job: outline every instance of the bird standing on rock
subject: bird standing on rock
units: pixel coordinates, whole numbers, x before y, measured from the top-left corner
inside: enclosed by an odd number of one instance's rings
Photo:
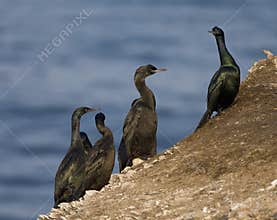
[[[217,72],[214,75],[211,80],[208,88],[207,101],[207,109],[199,123],[196,130],[204,125],[209,119],[214,111],[219,113],[230,106],[232,104],[238,93],[240,84],[240,69],[226,47],[225,42],[224,34],[223,30],[218,27],[214,27],[210,32],[215,36],[219,53],[221,65]]]
[[[56,174],[55,181],[55,190],[54,197],[56,209],[61,202],[70,202],[78,199],[84,195],[86,190],[92,189],[96,190],[100,190],[103,186],[107,184],[111,175],[114,163],[115,152],[113,142],[113,137],[111,132],[104,124],[105,117],[103,113],[98,113],[95,118],[98,130],[103,136],[99,141],[98,140],[93,148],[85,132],[80,132],[80,120],[82,116],[88,112],[96,111],[95,109],[84,107],[80,107],[73,112],[72,117],[72,124],[71,145],[66,155],[60,165]]]
[[[99,132],[102,136],[94,145],[89,154],[85,167],[86,176],[83,182],[85,189],[97,190],[101,190],[107,183],[108,185],[113,170],[115,158],[115,151],[113,135],[110,129],[105,126],[105,115],[102,113],[98,113],[95,117],[95,123],[97,128]]]
[[[55,181],[55,188],[54,197],[55,203],[54,207],[57,207],[59,203],[64,202],[68,202],[79,199],[83,194],[82,185],[82,181],[85,177],[84,168],[84,162],[87,156],[87,151],[83,146],[81,137],[80,132],[80,120],[83,115],[89,112],[95,111],[96,110],[91,108],[85,107],[80,107],[75,110],[72,115],[71,124],[72,131],[71,136],[71,145],[66,155],[60,165],[56,174]]]
[[[118,153],[119,166],[120,172],[127,166],[132,166],[132,159],[139,158],[145,160],[150,157],[154,156],[157,152],[156,148],[157,142],[156,140],[157,124],[156,103],[154,93],[146,86],[145,80],[148,76],[155,75],[153,74],[163,71],[167,70],[163,68],[159,69],[154,66],[150,64],[149,65],[141,66],[137,69],[134,78],[135,85],[141,97],[136,99],[132,102],[131,107],[125,119],[123,129],[123,134],[119,148]]]

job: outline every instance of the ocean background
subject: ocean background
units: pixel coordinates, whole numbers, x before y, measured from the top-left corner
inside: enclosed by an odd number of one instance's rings
[[[122,125],[131,103],[138,95],[133,83],[133,75],[138,66],[150,63],[158,67],[166,67],[168,71],[147,79],[147,83],[156,95],[158,118],[158,152],[163,151],[193,131],[204,111],[207,88],[210,79],[219,66],[219,59],[214,37],[208,34],[208,30],[217,24],[225,30],[227,46],[241,68],[242,80],[246,76],[248,68],[257,60],[264,57],[262,50],[269,49],[273,52],[277,53],[277,30],[276,26],[277,16],[277,1],[273,0],[224,1],[176,0],[165,1],[129,0],[114,1],[108,0],[88,1],[40,1],[0,0],[0,145],[0,220],[35,220],[38,214],[47,213],[53,205],[54,178],[56,171],[70,144],[70,120],[72,111],[78,106],[88,106],[100,108],[106,115],[106,124],[112,129],[115,139],[115,146],[118,147],[122,132]],[[89,113],[82,118],[81,127],[89,136],[93,143],[101,136],[97,133],[94,123],[94,113]],[[59,34],[71,24],[76,24],[64,39],[59,38]],[[49,46],[57,45],[51,53],[41,58]],[[113,172],[118,172],[118,162]],[[84,19],[78,20],[81,14]]]

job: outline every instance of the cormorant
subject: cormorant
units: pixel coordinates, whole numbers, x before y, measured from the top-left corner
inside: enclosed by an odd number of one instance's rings
[[[84,114],[96,110],[86,107],[80,107],[73,112],[72,117],[72,126],[71,145],[66,155],[60,165],[56,174],[55,183],[55,192],[54,197],[55,203],[54,207],[58,208],[58,204],[65,202],[70,202],[78,199],[85,194],[85,190],[93,189],[100,190],[107,182],[107,176],[110,177],[114,162],[114,155],[113,138],[110,130],[104,126],[104,118],[102,113],[97,114],[95,118],[96,120],[96,125],[99,131],[103,136],[99,141],[98,140],[93,148],[85,132],[80,132],[80,119]]]
[[[118,154],[119,166],[120,172],[127,166],[131,166],[133,158],[139,158],[144,160],[155,155],[157,151],[156,150],[156,139],[157,123],[156,104],[155,97],[152,91],[146,86],[145,82],[145,78],[154,74],[162,71],[166,71],[166,69],[157,69],[154,65],[148,64],[150,65],[141,66],[137,69],[134,78],[135,85],[141,97],[136,99],[132,102],[131,107],[125,119],[123,129],[123,134],[121,142],[119,147]]]
[[[71,145],[66,155],[60,165],[56,174],[55,181],[55,190],[54,197],[55,203],[54,207],[57,207],[58,204],[62,202],[69,202],[75,200],[79,198],[83,195],[82,188],[82,182],[85,176],[84,169],[84,162],[87,156],[87,152],[84,148],[81,137],[80,132],[80,120],[82,116],[88,112],[96,111],[95,110],[87,107],[80,107],[75,110],[72,115],[71,124],[72,133],[71,134]]]
[[[97,128],[99,132],[102,136],[94,145],[86,162],[85,173],[86,171],[86,176],[84,180],[84,188],[94,190],[101,190],[107,183],[108,185],[113,170],[115,158],[115,149],[114,144],[113,135],[110,129],[106,127],[104,122],[105,120],[105,115],[102,113],[98,113],[95,117],[95,123]]]
[[[223,30],[218,27],[214,27],[210,32],[215,36],[220,58],[221,66],[213,76],[211,80],[208,88],[207,101],[207,109],[199,123],[196,130],[204,125],[208,120],[211,116],[214,111],[219,113],[223,110],[229,107],[233,102],[238,93],[240,84],[240,69],[226,47],[225,42],[224,34]]]

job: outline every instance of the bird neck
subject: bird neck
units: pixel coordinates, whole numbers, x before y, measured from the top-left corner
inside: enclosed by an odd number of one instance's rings
[[[110,146],[109,143],[113,143],[113,136],[111,130],[105,126],[104,122],[100,121],[97,121],[96,124],[96,126],[99,132],[100,133],[102,134],[102,138],[100,139],[103,143],[103,141],[107,143],[102,146],[106,147],[105,146],[109,147]]]
[[[111,132],[105,125],[103,121],[96,121],[96,126],[99,132],[100,133],[104,136],[106,136],[110,134],[108,133],[112,133]]]
[[[144,103],[146,103],[151,109],[155,110],[155,98],[153,93],[147,86],[144,78],[140,79],[136,79],[135,82],[136,87],[140,94],[142,99],[143,99]]]
[[[221,63],[222,66],[227,65],[233,65],[237,66],[236,62],[235,61],[231,55],[226,47],[225,40],[224,36],[217,36],[216,39],[218,49]]]
[[[71,125],[72,129],[71,138],[71,142],[72,144],[78,142],[76,141],[80,140],[80,118],[75,115],[73,115],[72,118]]]

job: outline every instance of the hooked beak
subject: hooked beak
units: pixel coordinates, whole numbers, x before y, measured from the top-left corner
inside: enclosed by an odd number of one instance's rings
[[[151,71],[154,73],[156,73],[166,71],[168,70],[165,68],[160,68],[155,70]]]
[[[208,33],[213,34],[214,34],[213,30],[209,30]]]

